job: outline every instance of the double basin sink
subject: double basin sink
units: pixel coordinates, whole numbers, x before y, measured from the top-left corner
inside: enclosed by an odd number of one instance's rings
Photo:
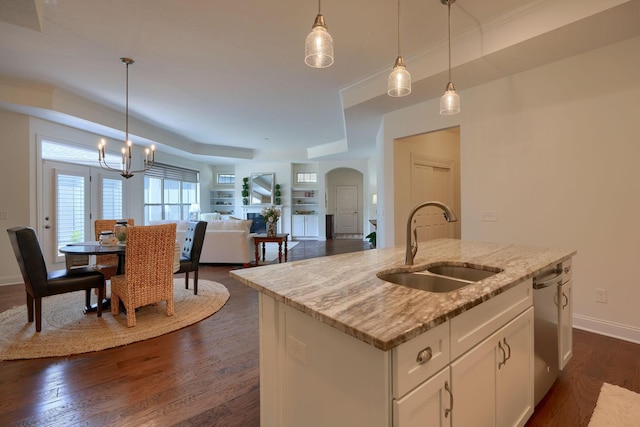
[[[448,263],[444,263],[427,267],[424,269],[416,271],[384,271],[377,273],[377,277],[385,281],[411,288],[430,292],[441,293],[451,292],[465,287],[492,276],[502,271],[502,269],[485,266],[472,266]]]

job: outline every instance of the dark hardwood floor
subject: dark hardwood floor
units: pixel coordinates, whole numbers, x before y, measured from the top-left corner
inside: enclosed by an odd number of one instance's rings
[[[239,266],[201,266],[200,278],[222,282],[232,294],[226,305],[215,315],[187,328],[153,339],[99,352],[60,358],[0,362],[0,425],[5,426],[139,426],[143,425],[180,426],[259,426],[259,369],[257,292],[229,278],[229,271]],[[574,357],[540,405],[526,426],[586,426],[594,408],[602,382],[607,381],[640,393],[640,345],[576,330],[574,336]],[[329,240],[325,242],[303,241],[289,252],[289,260],[295,260],[367,249],[368,243],[356,240]],[[23,285],[0,287],[0,312],[24,302]]]

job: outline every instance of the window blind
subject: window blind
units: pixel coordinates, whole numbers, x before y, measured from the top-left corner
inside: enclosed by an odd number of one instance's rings
[[[145,172],[145,176],[186,182],[199,183],[199,172],[197,171],[175,166],[155,163],[149,170]]]

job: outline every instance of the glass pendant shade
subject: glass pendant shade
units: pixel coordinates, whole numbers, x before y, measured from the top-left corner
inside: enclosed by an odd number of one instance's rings
[[[307,36],[305,44],[305,63],[314,68],[325,68],[330,66],[334,63],[333,42],[331,35],[329,34],[322,15],[319,13],[312,28],[311,33]]]
[[[408,95],[411,93],[411,77],[404,64],[401,56],[398,56],[394,67],[388,78],[388,95],[394,97],[400,97]]]
[[[445,115],[449,115],[456,114],[460,112],[460,100],[459,96],[456,91],[452,82],[447,83],[446,91],[440,100],[440,114]]]

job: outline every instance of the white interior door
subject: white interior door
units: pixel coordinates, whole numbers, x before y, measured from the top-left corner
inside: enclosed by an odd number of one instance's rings
[[[427,201],[439,201],[453,207],[454,196],[452,185],[453,180],[451,167],[445,163],[427,159],[413,158],[411,169],[411,208]],[[418,211],[414,217],[414,226],[417,231],[418,241],[424,241],[439,238],[453,238],[456,230],[445,220],[441,209],[434,207],[427,207]]]
[[[92,240],[91,235],[91,190],[90,167],[47,161],[43,161],[43,171],[41,187],[42,191],[42,204],[43,208],[41,221],[42,225],[39,235],[45,261],[49,265],[64,262],[64,257],[58,250],[61,246],[74,242]]]
[[[338,185],[336,188],[336,207],[337,213],[336,217],[335,230],[336,234],[353,234],[358,233],[358,226],[357,221],[358,215],[358,188],[354,185]]]

